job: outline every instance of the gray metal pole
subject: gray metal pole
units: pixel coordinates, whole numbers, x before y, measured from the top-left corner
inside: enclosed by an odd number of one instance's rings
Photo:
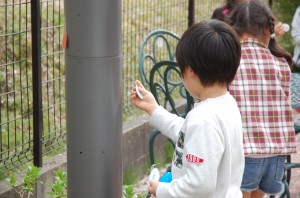
[[[121,0],[65,0],[65,22],[68,39],[66,50],[66,88],[67,94],[66,98],[67,102],[67,139],[68,197],[73,198],[118,198],[122,197],[122,96],[121,41]]]

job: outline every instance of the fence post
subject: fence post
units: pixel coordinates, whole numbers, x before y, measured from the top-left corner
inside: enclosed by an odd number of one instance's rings
[[[194,7],[194,0],[189,0],[188,5],[188,27],[192,26],[194,23],[195,16]]]
[[[65,40],[66,52],[65,50],[66,72],[67,137],[68,198],[78,198],[89,197],[118,198],[122,197],[122,71],[121,62],[122,58],[121,53],[122,32],[121,23],[121,0],[91,0],[87,1],[79,0],[65,0],[64,8],[65,10]]]
[[[43,122],[42,109],[42,98],[41,75],[41,28],[40,5],[40,0],[31,0],[31,16],[32,38],[32,75],[33,97],[33,151],[34,165],[38,167],[42,167],[42,126]]]

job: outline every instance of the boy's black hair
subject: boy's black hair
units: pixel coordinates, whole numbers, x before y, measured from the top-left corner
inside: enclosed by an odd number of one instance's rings
[[[266,5],[263,1],[259,0],[251,0],[253,1],[238,3],[226,18],[226,22],[233,27],[233,28],[238,34],[247,33],[254,35],[257,38],[264,40],[267,36],[264,31],[265,29],[269,29],[270,34],[274,34],[275,20],[273,14],[271,10],[268,5]],[[272,54],[277,57],[281,57],[285,58],[290,65],[292,64],[292,58],[289,52],[278,46],[274,37],[269,41],[269,45],[268,47]]]
[[[183,74],[186,68],[190,66],[193,71],[197,74],[203,86],[210,86],[216,83],[219,83],[228,86],[234,78],[240,62],[241,53],[241,49],[238,35],[235,32],[228,24],[216,19],[209,19],[196,24],[192,26],[187,30],[184,33],[178,43],[176,50],[176,58],[182,74]]]

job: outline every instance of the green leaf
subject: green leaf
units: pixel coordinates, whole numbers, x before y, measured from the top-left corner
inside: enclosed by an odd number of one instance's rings
[[[47,193],[50,195],[51,195],[52,198],[62,198],[67,196],[64,193],[65,189],[66,191],[67,183],[67,176],[66,172],[62,170],[59,170],[55,172],[55,176],[56,175],[54,178],[55,180],[50,186],[52,192]]]
[[[57,171],[56,172],[56,176],[62,180],[66,180],[67,179],[67,175],[65,171],[63,170],[59,170]]]
[[[10,173],[9,176],[10,177],[6,179],[10,184],[11,187],[15,187],[16,185],[17,180],[16,177],[15,173]]]
[[[134,191],[133,186],[131,185],[127,185],[129,186],[125,186],[124,185],[123,194],[125,197],[126,198],[133,198],[135,194]]]
[[[52,186],[52,190],[57,193],[60,193],[64,191],[64,187],[63,182],[62,182],[59,180],[57,180]]]

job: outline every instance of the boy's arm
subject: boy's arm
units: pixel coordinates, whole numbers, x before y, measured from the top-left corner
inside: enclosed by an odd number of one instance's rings
[[[176,115],[169,112],[162,107],[161,106],[157,108],[156,108],[154,112],[152,114],[149,121],[150,125],[157,129],[158,130],[163,134],[169,138],[174,142],[178,139],[177,134],[179,133],[182,126],[184,122],[184,119]]]
[[[218,173],[218,169],[224,150],[224,144],[222,138],[215,128],[205,123],[195,123],[194,125],[188,128],[185,137],[184,150],[182,158],[185,170],[185,174],[181,178],[174,180],[170,183],[160,183],[156,192],[157,198],[168,198],[197,197],[207,197],[212,194],[216,190],[216,186]]]
[[[143,98],[139,98],[136,88],[133,88],[130,99],[131,103],[140,109],[146,112],[151,116],[150,120],[150,124],[153,126],[165,135],[167,136],[174,141],[176,140],[176,137],[179,132],[182,125],[183,125],[184,119],[174,114],[169,113],[168,111],[158,105],[152,93],[146,90],[140,81],[136,80],[136,85],[138,86],[139,92],[143,94]]]

